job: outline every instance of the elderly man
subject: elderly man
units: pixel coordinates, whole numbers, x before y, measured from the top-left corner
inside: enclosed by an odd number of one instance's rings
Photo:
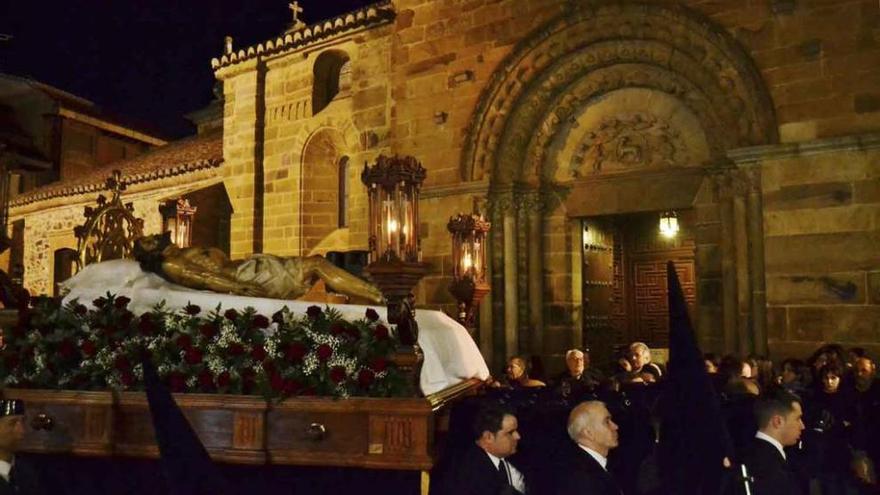
[[[644,342],[634,342],[629,347],[629,360],[632,367],[631,373],[636,376],[641,376],[646,379],[645,375],[650,375],[649,379],[644,381],[658,381],[663,375],[663,371],[661,367],[655,363],[651,363],[651,356],[650,349]]]
[[[488,404],[479,409],[472,423],[474,442],[452,459],[449,466],[437,472],[436,492],[442,495],[513,495],[526,493],[525,481],[521,472],[509,462],[508,458],[516,452],[520,437],[517,420],[512,412],[498,405]]]
[[[559,477],[555,491],[556,495],[619,495],[623,492],[607,470],[607,458],[610,450],[618,446],[618,427],[613,421],[610,413],[604,403],[599,401],[588,401],[580,404],[573,409],[568,417],[567,432],[575,445],[566,462],[562,464],[563,470]]]
[[[566,370],[556,377],[554,381],[558,391],[564,396],[579,397],[586,393],[591,393],[595,391],[602,382],[602,375],[596,370],[590,368],[589,351],[585,352],[578,349],[571,349],[566,352],[565,358],[566,362]]]
[[[754,480],[752,495],[799,495],[803,493],[792,470],[789,466],[784,447],[791,446],[797,443],[804,428],[800,399],[795,395],[782,389],[769,392],[758,400],[754,408],[756,421],[759,429],[744,456],[744,462]]]
[[[16,451],[25,434],[24,423],[24,409],[23,402],[19,400],[0,400],[0,495],[7,494],[40,494],[44,493],[39,484],[39,478],[26,462],[21,459],[16,458]]]

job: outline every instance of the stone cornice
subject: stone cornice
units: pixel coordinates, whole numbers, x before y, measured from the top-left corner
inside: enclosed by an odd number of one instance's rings
[[[211,60],[211,66],[215,70],[261,56],[270,55],[293,50],[299,50],[315,44],[361,28],[372,27],[390,22],[395,18],[396,14],[392,4],[387,0],[376,3],[337,17],[310,25],[259,44],[225,54],[220,57]]]
[[[729,150],[726,155],[737,165],[748,165],[763,161],[785,159],[800,156],[806,156],[833,152],[862,151],[880,148],[880,133],[864,134],[826,138],[803,142],[745,147]]]
[[[486,195],[489,189],[489,185],[488,181],[474,181],[472,182],[465,182],[460,184],[450,185],[446,185],[430,186],[422,188],[420,195],[422,199],[436,198],[461,195],[477,193]]]

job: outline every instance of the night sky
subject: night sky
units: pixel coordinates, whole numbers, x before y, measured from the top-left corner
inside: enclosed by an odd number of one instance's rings
[[[224,36],[233,35],[235,50],[276,37],[283,32],[292,19],[287,0],[0,0],[0,34],[11,35],[12,39],[0,42],[0,72],[29,77],[91,100],[112,114],[124,116],[131,122],[144,122],[170,139],[194,133],[194,129],[182,115],[203,107],[212,99],[213,74],[209,60],[222,54]],[[316,22],[376,2],[365,0],[300,0],[306,23]]]

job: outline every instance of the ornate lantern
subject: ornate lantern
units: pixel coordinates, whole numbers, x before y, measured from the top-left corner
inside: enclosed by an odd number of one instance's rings
[[[163,218],[164,226],[164,231],[170,231],[172,240],[177,247],[189,247],[191,244],[193,222],[197,207],[191,206],[188,199],[180,198],[175,201],[169,201],[160,207]]]
[[[662,213],[660,217],[659,230],[662,235],[667,238],[671,238],[675,237],[679,230],[679,225],[677,216],[674,211],[670,210]]]
[[[408,334],[406,327],[413,323],[411,303],[406,301],[412,289],[427,271],[427,265],[421,262],[419,234],[419,215],[418,208],[420,188],[426,176],[426,172],[419,161],[412,157],[388,157],[380,155],[372,166],[365,166],[361,176],[363,183],[368,187],[369,209],[369,235],[370,263],[364,270],[382,291],[387,301],[389,322],[397,324],[402,343],[414,344],[417,337],[415,328]]]
[[[489,291],[489,286],[486,280],[485,243],[487,234],[491,225],[481,215],[473,214],[459,214],[451,218],[447,226],[452,236],[453,280],[449,287],[449,291],[458,301],[459,321],[471,331],[475,327],[475,312],[481,300]]]

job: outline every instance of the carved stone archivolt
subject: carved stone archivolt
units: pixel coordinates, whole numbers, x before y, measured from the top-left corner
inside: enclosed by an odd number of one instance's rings
[[[498,68],[483,94],[470,124],[469,135],[462,156],[462,175],[465,180],[477,180],[491,174],[495,180],[520,181],[528,163],[539,164],[542,145],[549,142],[556,127],[589,101],[572,94],[572,89],[581,80],[590,79],[595,89],[582,93],[594,96],[639,84],[675,95],[698,114],[705,113],[703,120],[710,141],[717,142],[720,148],[776,142],[778,138],[772,105],[759,73],[746,53],[728,33],[683,7],[652,4],[626,3],[598,6],[589,2],[571,2],[571,9],[521,43]],[[591,73],[622,65],[639,66],[638,70],[627,70],[625,75],[591,80]]]

